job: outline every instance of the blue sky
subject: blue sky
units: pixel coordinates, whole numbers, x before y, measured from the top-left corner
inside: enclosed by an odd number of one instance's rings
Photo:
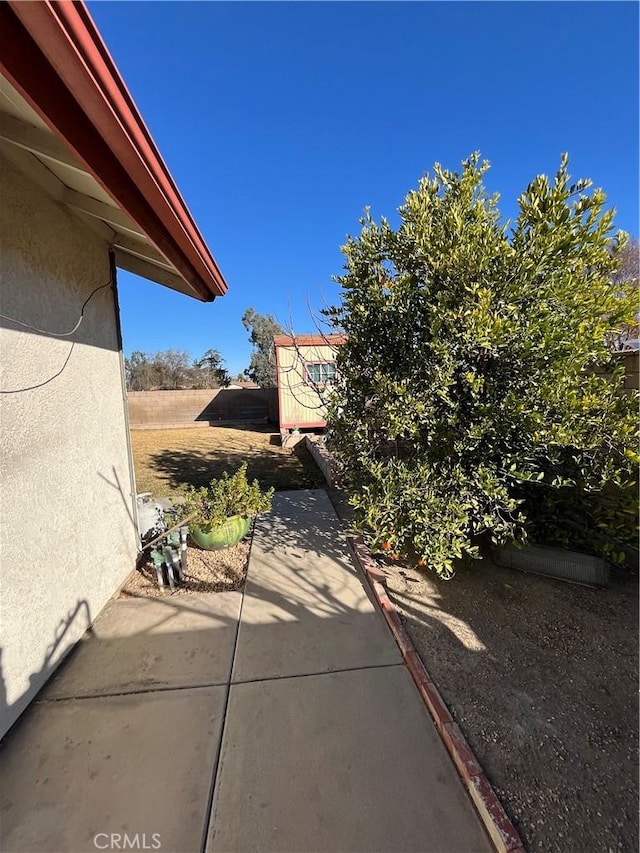
[[[233,374],[247,366],[251,348],[240,318],[247,307],[275,315],[301,333],[314,330],[306,301],[315,309],[337,300],[339,289],[330,279],[343,268],[339,248],[348,233],[356,234],[363,207],[370,205],[374,216],[393,218],[406,193],[436,161],[451,169],[475,149],[493,164],[485,180],[491,191],[499,190],[504,217],[516,214],[515,199],[537,173],[555,173],[561,151],[569,151],[572,176],[592,178],[618,210],[616,225],[638,235],[638,4],[631,2],[355,2],[90,2],[89,8],[132,94],[229,285],[229,294],[211,304],[200,303],[121,271],[119,278],[125,352],[178,348],[198,356],[211,347],[219,349]]]

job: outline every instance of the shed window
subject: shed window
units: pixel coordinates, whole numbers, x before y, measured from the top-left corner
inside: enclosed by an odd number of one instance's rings
[[[307,381],[311,384],[320,386],[334,383],[336,373],[335,362],[317,362],[306,364]]]

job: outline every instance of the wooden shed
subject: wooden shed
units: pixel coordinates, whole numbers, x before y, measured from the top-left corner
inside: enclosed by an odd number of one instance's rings
[[[318,335],[278,335],[274,337],[277,377],[279,424],[283,444],[288,443],[288,438],[296,430],[305,431],[320,430],[326,428],[326,393],[335,380],[335,364],[337,349],[345,340],[343,335],[336,334]]]

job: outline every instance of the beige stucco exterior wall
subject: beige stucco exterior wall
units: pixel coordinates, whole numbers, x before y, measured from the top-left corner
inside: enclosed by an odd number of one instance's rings
[[[316,389],[305,381],[304,364],[310,362],[334,362],[336,355],[335,348],[329,345],[313,346],[277,347],[279,404],[280,408],[279,418],[281,429],[293,426],[301,427],[323,425],[325,422],[326,408]]]
[[[0,321],[1,387],[4,393],[0,395],[1,513],[0,637],[2,674],[0,685],[0,734],[4,733],[135,566],[136,538],[114,294],[110,287],[97,293],[86,307],[83,323],[73,337],[60,339],[23,329],[7,321]],[[0,231],[1,313],[46,330],[64,331],[74,327],[84,301],[94,288],[110,281],[108,246],[0,156]]]

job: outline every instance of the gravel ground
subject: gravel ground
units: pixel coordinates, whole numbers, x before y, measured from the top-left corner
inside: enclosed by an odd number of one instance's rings
[[[155,567],[150,559],[146,562],[130,576],[119,597],[144,596],[157,597],[171,595],[186,595],[207,592],[217,592],[241,590],[245,584],[249,558],[251,535],[234,547],[218,551],[205,551],[192,547],[187,547],[187,570],[184,577],[184,583],[173,592],[158,587]]]
[[[597,590],[482,563],[458,573],[452,581],[443,583],[414,570],[387,566],[390,594],[415,645],[454,716],[469,741],[529,851],[552,853],[624,853],[638,851],[638,578],[619,578],[607,589]]]

